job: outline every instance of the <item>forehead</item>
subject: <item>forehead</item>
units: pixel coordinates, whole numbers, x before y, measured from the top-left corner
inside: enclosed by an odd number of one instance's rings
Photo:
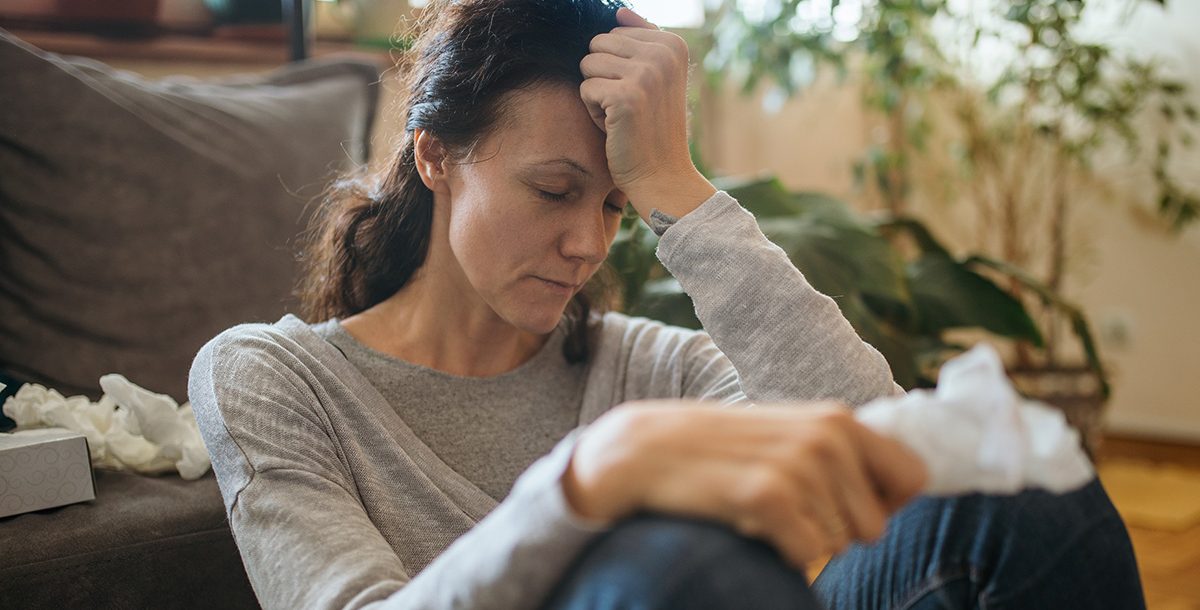
[[[518,169],[540,165],[569,169],[573,166],[590,176],[609,180],[604,144],[606,135],[593,124],[576,86],[564,83],[540,85],[508,93],[500,108],[500,117],[492,131],[476,147],[475,156],[482,160],[492,157],[509,169]]]

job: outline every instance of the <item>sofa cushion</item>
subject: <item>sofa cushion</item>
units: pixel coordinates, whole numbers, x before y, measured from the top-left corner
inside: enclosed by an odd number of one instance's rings
[[[14,379],[42,383],[69,395],[99,396],[98,378],[115,371],[144,387],[185,401],[189,364],[201,345],[224,328],[246,321],[272,321],[296,307],[291,292],[296,274],[295,239],[306,223],[310,200],[321,192],[333,173],[365,162],[377,95],[378,67],[367,63],[348,61],[298,63],[266,75],[213,82],[177,79],[150,81],[90,60],[43,53],[0,29],[0,304],[0,367]]]
[[[195,481],[184,481],[177,476],[151,477],[104,470],[96,470],[97,497],[94,501],[0,518],[0,539],[4,540],[5,553],[0,553],[0,606],[7,608],[259,608],[228,526],[217,482],[211,473]]]

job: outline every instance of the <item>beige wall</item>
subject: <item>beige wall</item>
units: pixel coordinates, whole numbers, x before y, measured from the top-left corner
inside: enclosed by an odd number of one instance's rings
[[[1110,430],[1200,441],[1200,225],[1174,237],[1148,223],[1138,221],[1137,210],[1148,210],[1145,176],[1117,157],[1101,170],[1112,176],[1125,192],[1116,203],[1082,205],[1074,221],[1076,251],[1081,254],[1066,293],[1088,311],[1113,377],[1114,390],[1107,421]],[[861,110],[854,85],[823,81],[775,114],[767,114],[758,99],[742,98],[731,93],[707,94],[699,111],[701,148],[705,161],[721,173],[740,174],[768,171],[779,175],[790,188],[823,191],[845,198],[859,207],[868,207],[853,185],[850,165],[869,140],[872,126]],[[1151,51],[1167,56],[1178,76],[1190,84],[1196,104],[1200,106],[1200,9],[1200,3],[1173,2],[1167,15],[1154,9],[1138,16],[1131,26],[1111,38],[1140,51]],[[962,234],[962,219],[950,220],[954,201],[927,203],[922,211],[946,240],[964,247],[972,238]],[[1200,192],[1200,149],[1182,156],[1175,168],[1185,183]]]

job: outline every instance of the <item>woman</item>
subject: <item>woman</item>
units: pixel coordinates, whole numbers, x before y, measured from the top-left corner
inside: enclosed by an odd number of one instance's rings
[[[606,0],[468,0],[433,5],[409,75],[406,133],[387,175],[376,185],[341,184],[313,240],[302,290],[313,325],[288,315],[273,325],[240,325],[202,348],[191,373],[190,395],[225,501],[232,530],[258,598],[266,608],[799,607],[964,607],[1008,601],[1021,608],[1062,607],[1061,599],[1141,602],[1125,529],[1098,484],[1059,499],[1031,492],[1017,497],[909,501],[924,485],[925,468],[910,450],[857,424],[844,408],[897,391],[884,358],[857,337],[832,300],[816,292],[733,199],[710,186],[689,161],[685,129],[686,45]],[[658,256],[694,299],[705,334],[591,309],[588,283],[603,262],[627,200],[661,236]],[[810,591],[803,565],[825,554],[839,554]],[[795,408],[728,408],[751,403],[792,402]],[[1074,560],[1099,547],[1107,556],[1089,564]]]

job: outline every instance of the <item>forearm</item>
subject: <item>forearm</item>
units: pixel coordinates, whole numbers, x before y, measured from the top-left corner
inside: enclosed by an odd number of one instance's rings
[[[885,358],[861,340],[832,299],[816,291],[790,261],[784,251],[764,237],[752,215],[722,191],[674,224],[661,238],[657,255],[695,302],[697,314],[706,331],[737,369],[746,395],[756,401],[833,399],[857,405],[897,391]]]

